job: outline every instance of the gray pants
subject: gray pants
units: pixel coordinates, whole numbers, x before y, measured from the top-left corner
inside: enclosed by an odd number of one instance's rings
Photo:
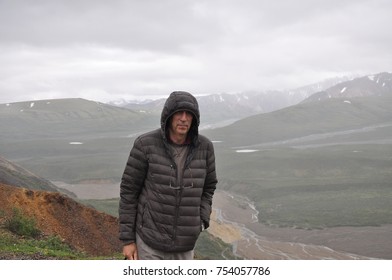
[[[194,252],[193,250],[184,252],[166,252],[158,250],[152,248],[146,244],[144,242],[137,233],[136,236],[136,242],[138,253],[138,258],[141,260],[192,260],[194,257]]]

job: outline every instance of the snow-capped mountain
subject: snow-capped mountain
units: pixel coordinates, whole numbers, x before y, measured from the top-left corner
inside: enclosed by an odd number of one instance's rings
[[[392,94],[392,73],[385,72],[377,74],[365,76],[348,81],[337,84],[323,91],[320,91],[314,94],[305,100],[305,102],[319,101],[328,99],[333,98],[349,98],[354,97],[377,96],[383,96]]]

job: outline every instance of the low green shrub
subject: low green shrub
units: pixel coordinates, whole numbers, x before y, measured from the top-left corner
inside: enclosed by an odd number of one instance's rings
[[[11,216],[6,219],[5,225],[7,229],[16,234],[20,236],[29,237],[33,238],[38,237],[41,233],[39,229],[37,228],[35,219],[33,218],[27,217],[20,209],[16,208],[14,208]]]

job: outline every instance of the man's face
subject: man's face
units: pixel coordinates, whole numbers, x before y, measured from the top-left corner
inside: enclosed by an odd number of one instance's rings
[[[191,112],[183,110],[185,111],[179,111],[173,114],[169,128],[170,132],[173,136],[186,136],[192,124],[193,116]]]

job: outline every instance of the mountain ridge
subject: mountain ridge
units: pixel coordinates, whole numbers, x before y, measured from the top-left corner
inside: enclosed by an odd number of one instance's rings
[[[351,98],[356,97],[379,96],[383,96],[392,95],[392,73],[384,72],[376,74],[364,76],[356,78],[352,80],[343,82],[335,85],[323,91],[320,91],[315,93],[302,102],[310,102],[326,100],[332,98]]]
[[[52,191],[56,191],[59,189],[53,184],[47,180],[39,177],[31,172],[16,164],[11,162],[0,156],[0,183],[4,183],[4,184],[33,189],[40,190]]]

